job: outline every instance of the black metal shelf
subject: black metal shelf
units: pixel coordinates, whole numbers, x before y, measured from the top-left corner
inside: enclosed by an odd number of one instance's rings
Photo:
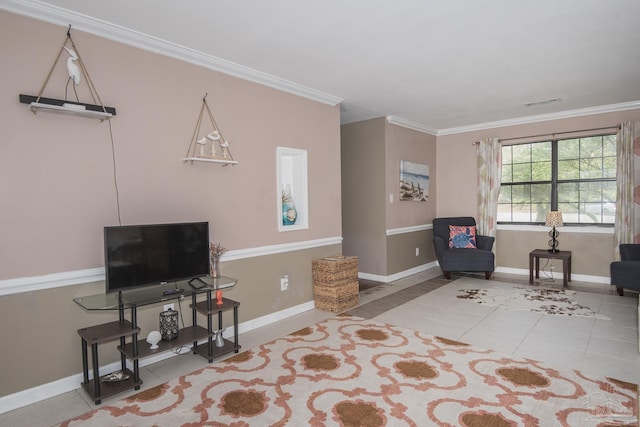
[[[106,398],[133,388],[138,389],[143,382],[140,378],[137,382],[134,379],[134,373],[127,368],[125,372],[130,378],[121,381],[111,382],[101,380],[109,374],[101,376],[99,380],[100,381],[99,394],[97,397],[95,393],[95,380],[91,379],[86,383],[82,383],[82,386],[89,396],[94,400],[95,404],[101,404],[101,399]]]
[[[179,330],[176,339],[170,341],[162,340],[158,343],[158,349],[151,349],[149,344],[144,340],[137,340],[138,356],[134,355],[133,343],[128,343],[123,346],[118,346],[118,350],[124,354],[128,359],[132,360],[171,350],[183,346],[192,344],[197,341],[214,335],[213,333],[210,334],[205,328],[198,326],[192,326]]]
[[[179,330],[176,338],[170,341],[160,340],[157,349],[152,349],[145,339],[137,339],[141,330],[137,325],[137,307],[182,297],[179,295],[168,297],[157,290],[140,293],[133,293],[116,298],[112,295],[96,295],[78,298],[73,300],[87,310],[118,310],[120,320],[79,329],[78,333],[82,339],[83,381],[81,385],[96,404],[100,404],[102,398],[110,396],[132,388],[139,389],[142,382],[139,376],[139,362],[141,358],[164,352],[183,346],[193,346],[192,351],[207,359],[210,364],[215,358],[240,349],[238,342],[238,302],[224,298],[219,306],[217,300],[212,298],[212,293],[223,287],[231,287],[236,283],[235,279],[220,277],[210,283],[205,281],[202,287],[186,291],[181,295],[190,294],[192,301],[191,306],[193,325]],[[128,379],[113,382],[103,381],[104,377],[99,375],[98,344],[120,340],[119,348],[121,361],[121,371],[129,375]],[[217,331],[222,330],[222,312],[233,309],[234,342],[224,339],[222,347],[216,347],[214,340]],[[197,313],[204,314],[207,319],[207,327],[197,326]],[[89,379],[89,367],[88,348],[91,344],[93,379]],[[206,300],[197,303],[197,295],[206,293]],[[218,318],[218,327],[214,331],[213,318],[216,313]],[[131,311],[131,321],[125,320],[125,310]],[[127,358],[133,365],[133,370],[129,370],[126,365]],[[198,344],[203,339],[204,343]]]

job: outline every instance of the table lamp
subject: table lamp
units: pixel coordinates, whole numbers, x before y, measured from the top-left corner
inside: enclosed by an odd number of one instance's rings
[[[553,229],[548,233],[552,240],[549,240],[549,245],[550,247],[549,252],[555,253],[559,252],[558,248],[558,242],[557,238],[559,234],[555,227],[563,225],[562,213],[559,211],[547,211],[545,226],[549,226]]]

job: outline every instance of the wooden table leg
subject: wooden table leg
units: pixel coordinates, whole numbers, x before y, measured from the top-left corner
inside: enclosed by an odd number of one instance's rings
[[[529,283],[532,284],[533,284],[533,258],[534,258],[532,254],[530,254],[529,257]]]

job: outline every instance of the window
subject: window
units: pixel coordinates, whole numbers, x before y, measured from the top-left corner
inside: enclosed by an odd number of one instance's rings
[[[575,224],[613,224],[615,219],[616,183],[616,135],[600,135],[596,136],[568,139],[558,139],[540,142],[506,145],[502,146],[502,178],[500,195],[498,205],[498,223],[544,223],[547,211],[556,210],[562,211],[564,223]]]

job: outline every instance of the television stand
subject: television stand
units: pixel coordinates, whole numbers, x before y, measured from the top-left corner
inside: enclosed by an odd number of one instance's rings
[[[144,338],[139,340],[138,336],[141,331],[137,323],[137,311],[138,307],[180,298],[184,296],[185,292],[166,294],[168,287],[157,287],[129,293],[111,293],[75,298],[75,302],[86,310],[93,311],[109,310],[118,312],[118,320],[77,330],[82,342],[83,381],[81,385],[97,406],[104,398],[132,388],[139,390],[142,383],[139,373],[139,360],[144,357],[156,354],[186,345],[192,345],[192,352],[206,358],[210,364],[215,358],[231,352],[238,353],[240,346],[238,342],[238,312],[239,302],[224,298],[221,305],[216,304],[215,290],[233,287],[238,280],[222,276],[207,282],[200,279],[205,285],[186,292],[191,295],[192,325],[180,329],[177,338],[171,341],[161,340],[157,349],[152,350]],[[99,372],[98,353],[98,344],[119,340],[118,349],[120,353],[120,371],[101,376]],[[223,338],[223,347],[218,347],[214,341],[217,330],[223,329],[222,312],[233,310],[233,319],[234,337],[232,341]],[[206,327],[198,326],[197,321],[198,313],[205,315],[207,322]],[[89,379],[89,364],[88,349],[91,345],[91,367],[93,371],[93,378]],[[130,309],[131,321],[125,320],[125,312]],[[126,364],[127,359],[132,363],[132,369],[127,369]],[[216,313],[218,318],[217,329],[213,326]],[[198,302],[198,295],[205,295],[205,299]],[[198,344],[203,340],[207,341],[203,344]]]

